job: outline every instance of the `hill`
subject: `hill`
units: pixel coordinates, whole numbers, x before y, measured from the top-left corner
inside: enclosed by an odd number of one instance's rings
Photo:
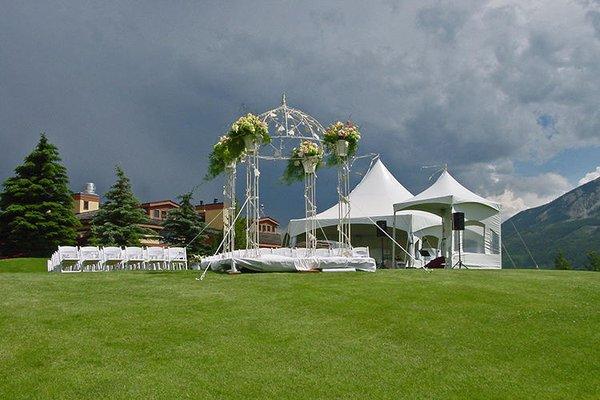
[[[523,238],[540,267],[552,267],[554,257],[559,250],[563,251],[568,259],[572,261],[576,268],[583,268],[586,262],[586,255],[589,251],[594,250],[600,253],[600,178],[572,190],[547,204],[520,212],[502,224],[503,243],[517,266],[534,266],[532,261],[515,231],[515,227]],[[504,251],[503,256],[503,265],[508,266],[512,265]]]
[[[229,399],[308,399],[485,398],[596,399],[600,380],[599,313],[600,273],[559,271],[440,271],[390,270],[373,273],[208,275],[204,282],[195,281],[196,272],[131,272],[74,274],[0,273],[0,365],[0,398],[14,400],[36,398],[87,399],[172,399],[176,398]]]

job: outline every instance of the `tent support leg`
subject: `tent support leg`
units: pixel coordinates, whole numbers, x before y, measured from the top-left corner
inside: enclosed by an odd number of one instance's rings
[[[396,249],[396,244],[392,242],[392,268],[395,269],[397,268],[395,253]],[[396,211],[394,211],[393,222],[393,240],[395,243],[396,239]]]

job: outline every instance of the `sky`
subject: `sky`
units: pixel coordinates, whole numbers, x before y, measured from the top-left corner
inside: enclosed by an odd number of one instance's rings
[[[543,204],[600,174],[600,0],[528,1],[281,1],[101,2],[69,1],[19,2],[0,0],[0,179],[5,180],[35,145],[42,130],[59,148],[74,191],[79,191],[85,182],[94,182],[102,195],[114,181],[114,165],[121,165],[131,179],[135,193],[141,201],[168,199],[195,188],[195,201],[222,199],[222,180],[203,181],[211,146],[243,112],[260,113],[277,106],[284,91],[289,105],[309,113],[324,125],[351,118],[362,131],[361,154],[377,153],[400,182],[414,194],[428,187],[433,170],[422,166],[448,164],[449,171],[469,189],[503,203],[505,218],[523,209]],[[284,164],[264,161],[261,167],[261,200],[265,212],[283,222],[304,215],[301,183],[286,187],[279,180]],[[335,202],[335,171],[320,171],[317,186],[318,207],[322,210]],[[368,158],[354,164],[352,180],[355,184],[369,167]]]

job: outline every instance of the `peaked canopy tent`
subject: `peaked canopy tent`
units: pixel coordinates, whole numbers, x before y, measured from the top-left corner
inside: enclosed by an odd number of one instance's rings
[[[374,221],[385,221],[389,227],[394,223],[393,204],[412,198],[412,194],[396,180],[380,159],[378,159],[348,196],[350,205],[350,224],[355,225],[368,225],[371,239],[376,238],[376,228],[373,227]],[[408,245],[408,252],[414,256],[413,245],[423,229],[441,225],[441,219],[437,216],[421,211],[405,211],[397,214],[396,223],[399,229],[406,232]],[[336,227],[339,221],[338,210],[338,205],[336,204],[315,216],[318,228],[317,233],[323,233],[327,227]],[[304,233],[305,219],[291,219],[287,230],[293,245],[299,236]],[[359,245],[366,245],[365,240],[366,229],[358,230],[353,228],[353,241],[358,237]],[[338,236],[332,232],[332,237]]]
[[[433,185],[414,197],[394,204],[394,214],[409,211],[423,211],[442,218],[442,227],[440,247],[444,256],[448,267],[454,266],[458,260],[459,248],[461,252],[463,264],[468,267],[479,268],[501,268],[501,208],[500,204],[477,195],[460,184],[445,169]],[[453,230],[453,212],[463,212],[465,216],[465,229],[462,241],[458,240],[461,234]]]

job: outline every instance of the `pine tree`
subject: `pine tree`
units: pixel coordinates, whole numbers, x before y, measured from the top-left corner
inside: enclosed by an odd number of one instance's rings
[[[186,193],[178,197],[180,200],[180,207],[169,211],[167,218],[163,224],[163,230],[161,234],[165,242],[172,246],[183,247],[187,247],[187,251],[188,257],[195,255],[206,255],[210,251],[210,247],[207,243],[208,236],[205,234],[200,234],[205,228],[205,224],[199,216],[191,202],[192,198],[192,193]]]
[[[25,256],[48,257],[60,245],[74,245],[79,222],[75,216],[66,168],[61,164],[61,160],[57,147],[50,143],[43,132],[37,145],[25,159],[23,164],[16,167],[14,176],[5,180],[3,191],[0,195],[0,253],[5,256]]]
[[[572,268],[570,261],[565,257],[562,251],[559,251],[555,257],[554,262],[554,268],[558,270],[571,270]]]
[[[142,236],[151,232],[139,225],[149,222],[147,217],[133,193],[129,179],[118,165],[115,169],[117,180],[105,196],[106,200],[92,221],[91,232],[91,242],[96,245],[109,246],[139,246]]]
[[[600,271],[600,254],[599,254],[595,251],[591,251],[587,254],[588,262],[586,268],[591,271]]]
[[[235,249],[246,249],[246,218],[240,215],[236,221],[234,226],[235,238]],[[239,212],[239,209],[236,207],[236,216]]]

